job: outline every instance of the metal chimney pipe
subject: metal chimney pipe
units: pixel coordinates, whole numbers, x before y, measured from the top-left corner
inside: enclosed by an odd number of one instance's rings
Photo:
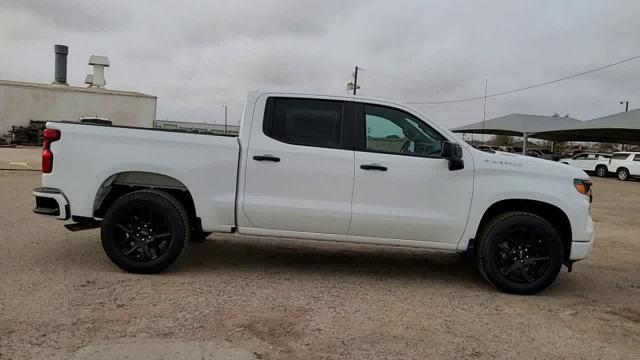
[[[64,45],[54,45],[55,59],[55,71],[54,80],[53,84],[60,85],[68,85],[67,80],[67,63],[68,47]]]

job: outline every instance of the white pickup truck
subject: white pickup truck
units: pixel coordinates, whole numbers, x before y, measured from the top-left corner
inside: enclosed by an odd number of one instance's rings
[[[247,96],[239,136],[193,134],[164,130],[48,121],[44,135],[42,187],[35,189],[35,212],[74,222],[65,226],[71,230],[100,227],[103,248],[110,259],[124,270],[139,273],[158,273],[176,260],[187,241],[198,241],[214,232],[397,246],[465,253],[474,257],[483,276],[496,287],[509,293],[530,294],[543,290],[554,281],[562,267],[589,256],[594,240],[594,226],[590,216],[591,182],[583,171],[561,164],[515,154],[479,151],[460,141],[458,137],[411,108],[391,102],[366,98],[284,93],[255,92]]]

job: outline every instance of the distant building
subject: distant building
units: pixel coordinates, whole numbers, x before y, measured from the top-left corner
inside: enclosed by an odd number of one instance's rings
[[[205,133],[216,133],[220,134],[225,133],[225,125],[223,124],[204,123],[186,122],[163,120],[157,120],[153,122],[155,128],[178,130],[186,132]],[[226,134],[238,135],[240,127],[236,125],[226,125]]]
[[[95,117],[109,119],[115,125],[152,127],[156,116],[157,97],[141,93],[126,91],[120,91],[94,87],[82,87],[13,81],[0,80],[0,134],[6,133],[13,126],[29,126],[30,120],[43,121],[57,120],[76,121],[83,117]]]

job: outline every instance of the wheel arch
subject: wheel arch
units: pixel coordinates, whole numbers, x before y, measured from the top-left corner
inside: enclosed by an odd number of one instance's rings
[[[495,202],[484,212],[475,235],[475,240],[479,238],[486,225],[495,217],[506,212],[515,211],[523,211],[531,213],[541,217],[547,221],[558,231],[563,243],[563,254],[565,262],[569,259],[572,239],[572,232],[570,220],[564,211],[555,205],[542,201],[527,199],[507,199]]]
[[[185,208],[190,218],[197,221],[197,214],[192,195],[186,185],[177,179],[170,176],[154,172],[138,171],[124,171],[112,175],[108,177],[103,181],[95,195],[93,206],[93,216],[99,218],[103,217],[105,212],[115,200],[128,193],[139,190],[146,189],[155,189],[164,191],[175,197]]]

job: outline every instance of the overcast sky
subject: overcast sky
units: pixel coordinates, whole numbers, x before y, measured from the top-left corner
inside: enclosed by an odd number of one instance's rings
[[[250,1],[58,1],[0,0],[0,79],[45,82],[53,81],[53,44],[64,44],[70,47],[68,77],[71,85],[82,86],[85,77],[91,70],[87,63],[90,54],[107,55],[112,65],[106,72],[107,88],[138,91],[158,96],[158,118],[175,120],[221,122],[223,118],[222,104],[229,104],[229,123],[238,123],[246,93],[254,89],[299,90],[343,94],[356,64],[365,69],[359,76],[362,95],[390,98],[404,102],[444,100],[482,95],[487,78],[489,93],[515,88],[564,76],[640,54],[640,1],[602,1],[545,1],[450,1],[329,0],[317,1],[288,0]],[[487,119],[515,112],[548,115],[558,112],[584,120],[624,110],[618,101],[631,100],[631,108],[640,107],[640,60],[558,84],[487,100]],[[482,120],[482,100],[465,103],[415,106],[424,114],[450,127]]]

